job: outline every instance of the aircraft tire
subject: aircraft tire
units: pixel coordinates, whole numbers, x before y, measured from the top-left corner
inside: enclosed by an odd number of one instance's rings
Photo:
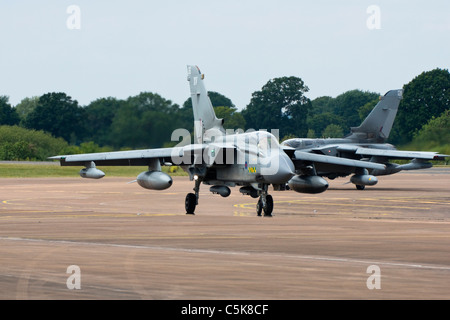
[[[364,190],[365,189],[365,185],[356,185],[356,189],[359,190]]]
[[[266,206],[263,208],[264,212],[264,216],[267,217],[271,217],[272,215],[274,205],[272,196],[271,195],[267,195],[266,198]]]
[[[261,199],[259,199],[256,206],[257,216],[261,216],[261,215],[263,208],[262,204]]]
[[[196,204],[197,198],[196,200],[196,195],[192,193],[188,193],[185,200],[185,204],[186,214],[191,214],[193,215],[195,210]]]

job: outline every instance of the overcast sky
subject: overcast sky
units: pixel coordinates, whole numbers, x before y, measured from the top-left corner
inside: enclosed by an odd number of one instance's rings
[[[140,0],[114,1],[51,0],[29,1],[0,0],[0,95],[8,95],[13,106],[26,97],[39,96],[48,92],[65,92],[84,106],[96,99],[110,96],[123,99],[148,90],[181,105],[190,95],[186,78],[186,64],[197,64],[205,75],[206,89],[224,94],[241,110],[249,103],[253,92],[259,90],[271,78],[286,76],[300,77],[311,90],[306,95],[311,99],[326,95],[335,96],[352,89],[367,90],[383,94],[391,89],[400,88],[422,72],[437,68],[450,69],[450,0],[411,1],[357,0],[351,1],[249,0],[229,1],[201,0],[190,1],[180,0],[148,1]],[[379,10],[379,16],[373,9],[374,4]],[[72,10],[71,5],[75,5],[79,12]]]

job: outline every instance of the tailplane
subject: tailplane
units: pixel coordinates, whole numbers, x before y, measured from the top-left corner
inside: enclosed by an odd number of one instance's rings
[[[397,90],[391,90],[384,95],[359,127],[352,127],[350,136],[348,137],[360,140],[368,140],[376,142],[383,142],[388,138],[394,122],[400,101],[402,98],[402,89]]]
[[[190,90],[193,109],[195,126],[195,131],[196,143],[202,143],[206,136],[208,136],[207,130],[212,133],[209,135],[214,135],[218,132],[224,133],[223,125],[223,119],[218,119],[215,114],[213,107],[203,83],[204,75],[202,74],[197,66],[187,66],[188,75],[187,79],[190,84]]]

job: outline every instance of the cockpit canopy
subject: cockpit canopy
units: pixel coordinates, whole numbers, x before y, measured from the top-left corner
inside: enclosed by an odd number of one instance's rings
[[[295,138],[297,139],[290,139],[283,142],[283,145],[297,149],[300,149],[312,147],[316,142],[316,144],[320,142],[319,139],[301,139]]]
[[[247,153],[264,157],[270,156],[275,150],[278,151],[280,147],[278,140],[274,135],[266,131],[255,131],[236,135],[232,137],[234,144],[241,150]]]
[[[265,131],[259,131],[258,134],[258,144],[257,142],[258,153],[260,156],[265,157],[269,156],[272,152],[274,150],[278,151],[279,149],[279,145],[278,141],[274,135]]]

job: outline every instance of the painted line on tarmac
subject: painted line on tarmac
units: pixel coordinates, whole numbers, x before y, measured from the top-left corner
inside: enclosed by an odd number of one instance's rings
[[[450,271],[450,266],[435,265],[415,263],[407,263],[372,260],[364,260],[348,258],[324,256],[301,255],[264,252],[229,251],[223,250],[200,249],[154,246],[136,245],[114,244],[90,242],[83,242],[63,240],[53,240],[28,238],[6,237],[0,237],[0,241],[32,242],[37,243],[44,243],[68,245],[92,246],[117,248],[150,250],[161,251],[168,251],[185,253],[204,254],[212,254],[238,256],[270,256],[275,259],[283,258],[303,260],[329,262],[344,263],[350,263],[368,265],[380,265],[394,267],[398,267],[418,269],[425,269]]]
[[[371,208],[375,207],[376,208],[407,209],[414,209],[429,210],[432,208],[426,207],[422,207],[400,206],[392,206],[394,205],[388,206],[384,205],[380,206],[380,204],[363,204],[355,202],[353,203],[321,202],[315,202],[299,200],[287,200],[283,201],[274,201],[274,204],[297,204],[320,205],[328,206],[351,207],[366,207]],[[235,204],[233,207],[250,209],[250,206],[255,206],[255,203],[242,203],[240,204]]]

